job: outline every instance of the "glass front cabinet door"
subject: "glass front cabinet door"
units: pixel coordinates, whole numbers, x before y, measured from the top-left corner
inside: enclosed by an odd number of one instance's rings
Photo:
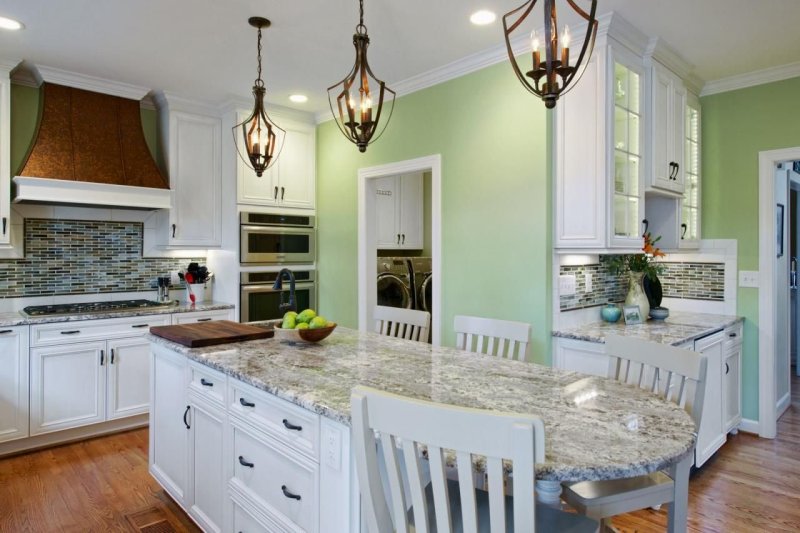
[[[698,248],[700,240],[701,180],[700,153],[700,119],[701,115],[699,99],[695,95],[689,94],[685,115],[685,147],[684,151],[685,185],[684,193],[681,202],[681,228],[679,247],[683,249]]]

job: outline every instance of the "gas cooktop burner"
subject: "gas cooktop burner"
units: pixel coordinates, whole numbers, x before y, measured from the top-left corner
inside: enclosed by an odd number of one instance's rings
[[[72,303],[52,305],[33,306],[25,307],[22,312],[29,316],[44,316],[74,314],[105,313],[110,312],[119,312],[140,309],[152,309],[165,308],[173,305],[142,299],[136,300],[109,301],[101,302],[79,303]]]

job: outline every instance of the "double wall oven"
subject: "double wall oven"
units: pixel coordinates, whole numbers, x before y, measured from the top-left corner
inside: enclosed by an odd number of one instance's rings
[[[249,269],[240,273],[240,322],[248,322],[275,319],[283,317],[279,307],[282,297],[284,302],[288,302],[290,287],[288,279],[284,277],[281,290],[272,288],[278,276],[277,267],[290,268],[295,278],[295,295],[298,311],[307,308],[316,308],[316,273],[314,269],[316,241],[315,218],[311,216],[242,212],[240,216],[240,265]],[[264,266],[264,270],[253,271],[250,267]]]

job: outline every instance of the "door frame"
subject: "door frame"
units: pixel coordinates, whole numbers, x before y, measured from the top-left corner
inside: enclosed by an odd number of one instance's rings
[[[433,284],[432,292],[434,313],[431,324],[433,346],[438,346],[441,342],[441,318],[442,314],[441,295],[442,280],[441,269],[441,154],[358,169],[358,307],[359,329],[363,331],[372,331],[372,311],[369,302],[377,302],[377,269],[375,260],[368,260],[368,243],[376,241],[375,224],[368,224],[369,217],[367,211],[367,180],[411,172],[430,171],[432,177],[431,190],[432,274],[437,282]]]
[[[775,357],[777,332],[774,320],[774,296],[778,289],[778,281],[775,269],[776,246],[775,231],[776,210],[774,198],[775,190],[775,172],[777,164],[800,159],[800,147],[759,152],[759,281],[758,285],[759,319],[758,329],[759,379],[759,436],[767,438],[775,438],[777,434],[777,407],[775,383],[776,376]]]

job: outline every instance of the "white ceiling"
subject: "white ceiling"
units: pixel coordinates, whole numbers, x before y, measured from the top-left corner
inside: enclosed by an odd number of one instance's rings
[[[248,96],[255,74],[256,31],[246,23],[251,15],[267,16],[274,24],[265,33],[265,78],[270,102],[309,111],[327,109],[326,87],[339,81],[349,71],[354,59],[351,37],[357,20],[358,0],[2,0],[0,15],[21,20],[27,28],[18,32],[0,31],[0,56],[172,92],[182,96],[217,103],[236,97]],[[599,13],[615,11],[647,34],[660,36],[696,67],[695,74],[707,81],[800,61],[800,0],[599,0]],[[498,45],[503,41],[500,15],[520,5],[523,0],[365,0],[366,22],[371,37],[370,62],[376,75],[391,84]],[[493,9],[499,19],[487,27],[475,27],[468,21],[470,13],[480,8]],[[289,93],[307,93],[310,102],[299,105],[288,102]]]

